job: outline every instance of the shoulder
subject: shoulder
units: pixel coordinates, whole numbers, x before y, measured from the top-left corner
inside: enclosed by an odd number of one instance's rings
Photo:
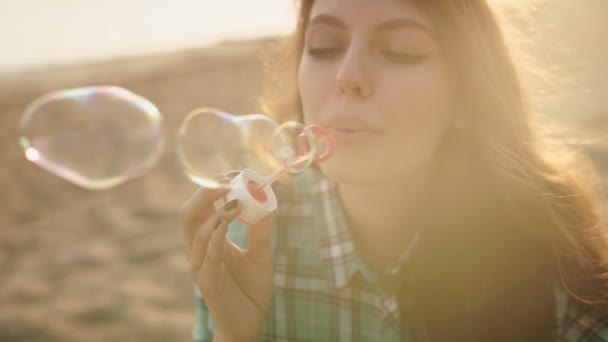
[[[558,330],[560,333],[561,341],[566,342],[608,342],[608,314],[598,312],[601,310],[594,310],[591,308],[586,308],[581,305],[577,305],[567,296],[566,292],[562,290],[556,291],[557,301],[558,325]]]

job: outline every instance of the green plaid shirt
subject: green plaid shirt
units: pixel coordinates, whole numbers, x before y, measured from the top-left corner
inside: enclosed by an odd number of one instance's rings
[[[274,225],[272,238],[274,253],[274,293],[261,341],[413,341],[409,331],[403,331],[400,325],[399,309],[396,296],[381,285],[407,263],[408,258],[419,239],[416,235],[406,248],[398,263],[384,274],[376,274],[367,267],[356,251],[334,184],[325,178],[317,168],[296,176],[290,186],[276,189],[279,205]],[[608,341],[608,320],[598,320],[588,316],[578,317],[577,313],[567,308],[565,295],[557,290],[559,331],[564,341]],[[197,303],[196,313],[197,321],[192,335],[195,341],[212,341],[214,325],[199,291],[195,288]],[[247,248],[247,226],[235,221],[229,227],[229,238],[243,248]]]

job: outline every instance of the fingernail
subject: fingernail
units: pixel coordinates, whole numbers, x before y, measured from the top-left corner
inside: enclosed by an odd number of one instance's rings
[[[225,172],[224,176],[231,179],[236,177],[240,172],[241,171],[230,171],[226,173]]]
[[[224,205],[224,209],[227,211],[229,211],[236,208],[238,204],[238,199],[234,199],[228,202]]]

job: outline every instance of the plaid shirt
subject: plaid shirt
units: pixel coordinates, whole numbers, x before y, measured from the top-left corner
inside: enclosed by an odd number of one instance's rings
[[[356,251],[334,184],[325,178],[318,169],[313,168],[296,177],[288,187],[276,189],[279,205],[274,224],[272,238],[274,253],[274,292],[261,341],[414,341],[409,331],[402,331],[396,296],[381,285],[407,263],[408,258],[420,238],[416,235],[410,242],[396,265],[383,274],[376,274],[367,267]],[[598,320],[588,316],[582,316],[567,307],[566,295],[556,290],[558,309],[556,315],[559,322],[559,335],[563,337],[562,341],[608,341],[608,320]],[[212,341],[214,325],[199,291],[195,288],[197,321],[192,335],[195,341]],[[229,238],[243,248],[247,248],[247,226],[235,221],[229,227]]]

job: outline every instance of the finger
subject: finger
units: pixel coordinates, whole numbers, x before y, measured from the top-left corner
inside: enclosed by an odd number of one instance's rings
[[[225,239],[228,225],[226,221],[222,219],[218,228],[214,231],[210,240],[208,250],[201,268],[199,274],[198,278],[200,281],[201,290],[208,293],[214,293],[218,284],[218,280],[220,279],[223,255],[224,239]]]
[[[237,170],[234,170],[230,171],[223,173],[223,177],[225,178],[232,179],[236,177],[236,176],[241,172]]]
[[[256,224],[250,225],[248,230],[249,234],[249,248],[247,252],[248,256],[254,261],[260,263],[264,263],[269,262],[272,258],[271,238],[272,228],[272,224],[274,220],[275,214],[271,213]]]
[[[190,249],[188,255],[188,260],[190,265],[190,269],[193,275],[201,267],[207,251],[208,245],[213,233],[218,229],[221,223],[222,217],[219,213],[215,213],[202,225],[199,228],[196,232]]]
[[[237,217],[240,212],[241,208],[240,204],[238,200],[232,200],[225,204],[222,209],[212,214],[210,218],[197,230],[188,254],[190,264],[193,270],[199,269],[207,252],[208,242],[214,230],[218,228],[221,220],[229,223]]]
[[[230,184],[231,180],[232,179],[226,178],[220,178],[215,181],[222,186],[226,186]]]
[[[242,266],[242,262],[245,257],[246,259],[245,252],[241,248],[232,241],[227,238],[224,242],[224,252],[223,261],[228,271],[232,274],[234,278],[239,278],[238,272],[239,266]]]
[[[214,181],[218,182],[221,180],[227,181],[229,183],[241,172],[239,171],[227,171],[229,172],[220,173],[214,176]]]
[[[231,184],[230,183],[232,179],[222,176],[224,175],[220,175],[213,178],[214,181],[221,186],[225,186],[229,184]]]
[[[201,223],[214,212],[214,208],[213,203],[227,193],[228,189],[218,189],[200,188],[186,203],[182,208],[181,212],[183,237],[187,246],[190,246],[193,238],[194,232]]]

